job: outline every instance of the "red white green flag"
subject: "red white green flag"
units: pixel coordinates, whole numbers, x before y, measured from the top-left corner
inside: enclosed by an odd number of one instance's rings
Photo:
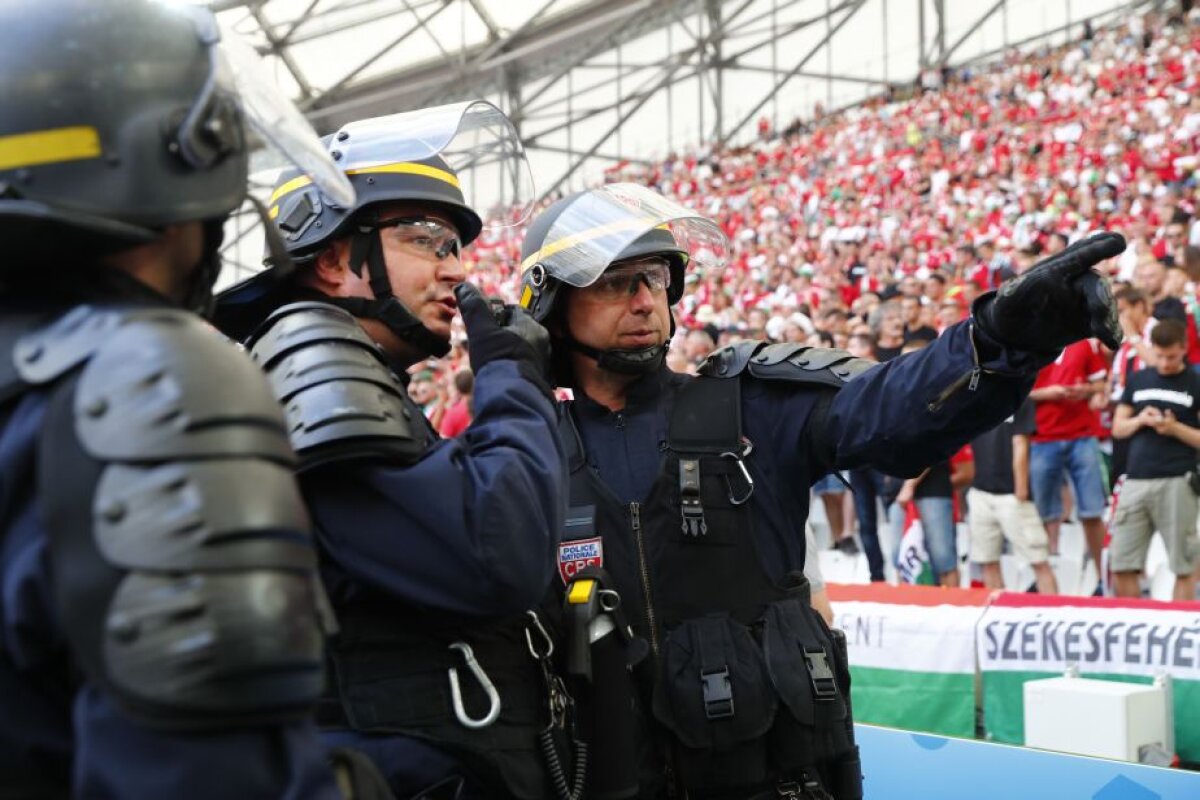
[[[976,697],[975,630],[988,596],[987,590],[944,589],[940,587],[830,584],[828,590],[837,626],[846,632],[852,681],[852,701],[856,721],[946,735],[974,737],[976,726]]]
[[[1082,677],[1150,684],[1157,673],[1169,674],[1173,680],[1176,751],[1184,761],[1200,761],[1200,663],[1200,603],[1168,603],[1136,599],[1066,597],[1003,593],[996,598],[980,620],[977,636],[977,650],[982,683],[984,720],[988,738],[1001,742],[1024,744],[1023,686],[1026,681],[1063,675],[1070,665],[1077,665]]]

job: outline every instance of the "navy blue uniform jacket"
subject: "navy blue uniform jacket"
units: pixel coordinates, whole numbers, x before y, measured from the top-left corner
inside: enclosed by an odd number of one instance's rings
[[[550,400],[520,375],[513,360],[499,360],[485,365],[476,376],[473,424],[457,438],[436,441],[417,463],[405,466],[374,462],[342,464],[315,472],[302,483],[322,553],[322,576],[335,609],[354,601],[362,590],[382,591],[395,598],[397,618],[429,608],[485,619],[509,615],[539,606],[554,574],[554,557],[565,514],[567,475],[565,458],[555,430],[555,412]],[[454,760],[423,743],[403,736],[375,736],[339,730],[326,735],[328,743],[353,745],[367,753],[380,765],[393,788],[420,789],[457,772]]]

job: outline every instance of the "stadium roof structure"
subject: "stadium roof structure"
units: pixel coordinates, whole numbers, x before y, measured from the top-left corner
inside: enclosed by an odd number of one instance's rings
[[[986,60],[1014,47],[1060,42],[1081,32],[1085,20],[1101,26],[1157,2],[1148,0],[986,0],[968,3],[930,0],[201,0],[263,53],[282,89],[295,99],[320,134],[329,133],[351,120],[474,98],[490,99],[514,120],[532,164],[539,195],[570,190],[598,181],[607,165],[656,161],[682,148],[751,140],[763,118],[773,131],[815,112],[850,106],[890,88],[907,86],[928,70]],[[243,212],[233,220],[225,255],[234,266],[224,283],[256,270],[260,251],[254,216]]]

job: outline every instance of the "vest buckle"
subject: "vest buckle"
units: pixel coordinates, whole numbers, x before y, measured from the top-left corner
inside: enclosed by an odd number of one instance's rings
[[[698,459],[680,459],[679,466],[682,520],[682,530],[684,535],[696,537],[706,535],[707,527],[700,495],[700,463]]]
[[[715,720],[727,718],[734,716],[734,707],[732,689],[729,670],[727,665],[717,669],[702,670],[700,674],[703,688],[703,696],[707,720]]]
[[[830,699],[837,696],[837,688],[834,675],[828,661],[828,656],[823,648],[811,648],[807,647],[803,650],[815,696],[819,699]]]

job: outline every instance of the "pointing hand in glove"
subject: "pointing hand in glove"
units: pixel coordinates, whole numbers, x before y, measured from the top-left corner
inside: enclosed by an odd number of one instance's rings
[[[1039,262],[1021,275],[1006,282],[996,293],[983,296],[974,303],[973,315],[980,330],[998,343],[1015,349],[1043,353],[1053,353],[1076,341],[1091,337],[1099,338],[1110,349],[1116,349],[1123,339],[1115,302],[1107,280],[1092,268],[1098,264],[1123,252],[1126,245],[1122,235],[1110,232],[1101,232],[1076,242],[1060,252]]]

